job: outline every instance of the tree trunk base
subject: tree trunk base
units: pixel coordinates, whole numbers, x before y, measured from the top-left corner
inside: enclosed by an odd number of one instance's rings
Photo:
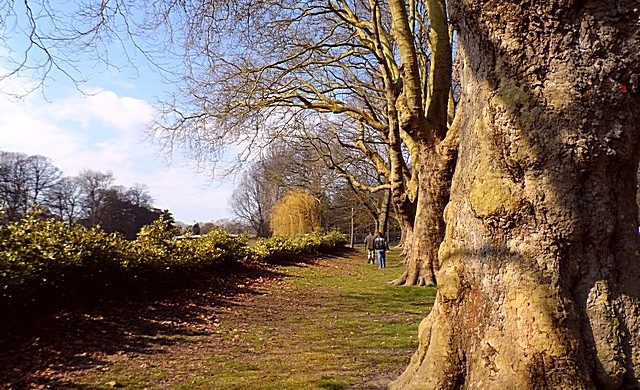
[[[436,284],[434,278],[430,278],[426,275],[421,275],[417,274],[411,275],[408,270],[404,270],[406,271],[399,277],[386,283],[388,284],[398,286],[435,286]]]

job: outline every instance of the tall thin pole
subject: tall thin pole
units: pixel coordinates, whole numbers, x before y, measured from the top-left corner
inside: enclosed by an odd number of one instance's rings
[[[350,247],[353,248],[354,248],[354,221],[355,211],[353,207],[351,209],[351,223],[350,242]]]

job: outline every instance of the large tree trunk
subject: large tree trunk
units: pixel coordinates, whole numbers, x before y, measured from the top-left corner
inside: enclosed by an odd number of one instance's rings
[[[454,176],[450,202],[445,211],[446,233],[440,252],[441,268],[438,273],[438,293],[433,309],[419,327],[420,346],[406,371],[389,387],[397,389],[640,389],[640,248],[635,200],[640,124],[639,96],[640,48],[639,1],[621,0],[615,2],[558,0],[523,2],[459,0],[451,1],[458,30],[463,91],[458,165]]]
[[[416,199],[412,199],[411,195],[413,191],[408,187],[409,179],[405,176],[402,143],[400,132],[399,114],[396,104],[399,98],[398,91],[391,87],[392,82],[387,80],[388,87],[385,92],[386,94],[389,123],[388,139],[389,145],[389,162],[390,168],[389,181],[391,188],[391,198],[394,204],[396,215],[404,236],[403,243],[403,253],[405,256],[411,252],[411,247],[413,240],[413,229],[416,212]]]

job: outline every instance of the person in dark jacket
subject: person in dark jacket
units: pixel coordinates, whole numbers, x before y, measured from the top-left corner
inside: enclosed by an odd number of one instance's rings
[[[378,232],[376,237],[374,241],[374,247],[377,253],[378,264],[378,268],[386,268],[386,252],[389,248],[387,242],[383,236],[382,233]]]

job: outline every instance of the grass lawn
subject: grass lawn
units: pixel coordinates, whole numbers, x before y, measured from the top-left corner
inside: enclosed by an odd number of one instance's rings
[[[267,274],[239,282],[234,291],[207,291],[200,286],[182,294],[179,298],[170,295],[157,302],[145,302],[143,307],[132,307],[118,314],[90,313],[84,315],[96,319],[91,325],[110,323],[102,331],[106,340],[119,337],[116,347],[77,348],[74,353],[84,355],[83,362],[55,368],[49,375],[54,382],[39,381],[39,385],[54,384],[71,388],[102,389],[114,388],[147,389],[382,389],[402,372],[417,347],[417,326],[430,310],[435,294],[435,287],[393,287],[386,283],[402,274],[403,266],[397,266],[399,251],[391,251],[387,260],[388,268],[380,270],[366,262],[364,250],[360,247],[341,256],[321,258],[315,261],[275,266]],[[132,315],[139,317],[131,327]],[[50,350],[57,348],[51,340]]]

